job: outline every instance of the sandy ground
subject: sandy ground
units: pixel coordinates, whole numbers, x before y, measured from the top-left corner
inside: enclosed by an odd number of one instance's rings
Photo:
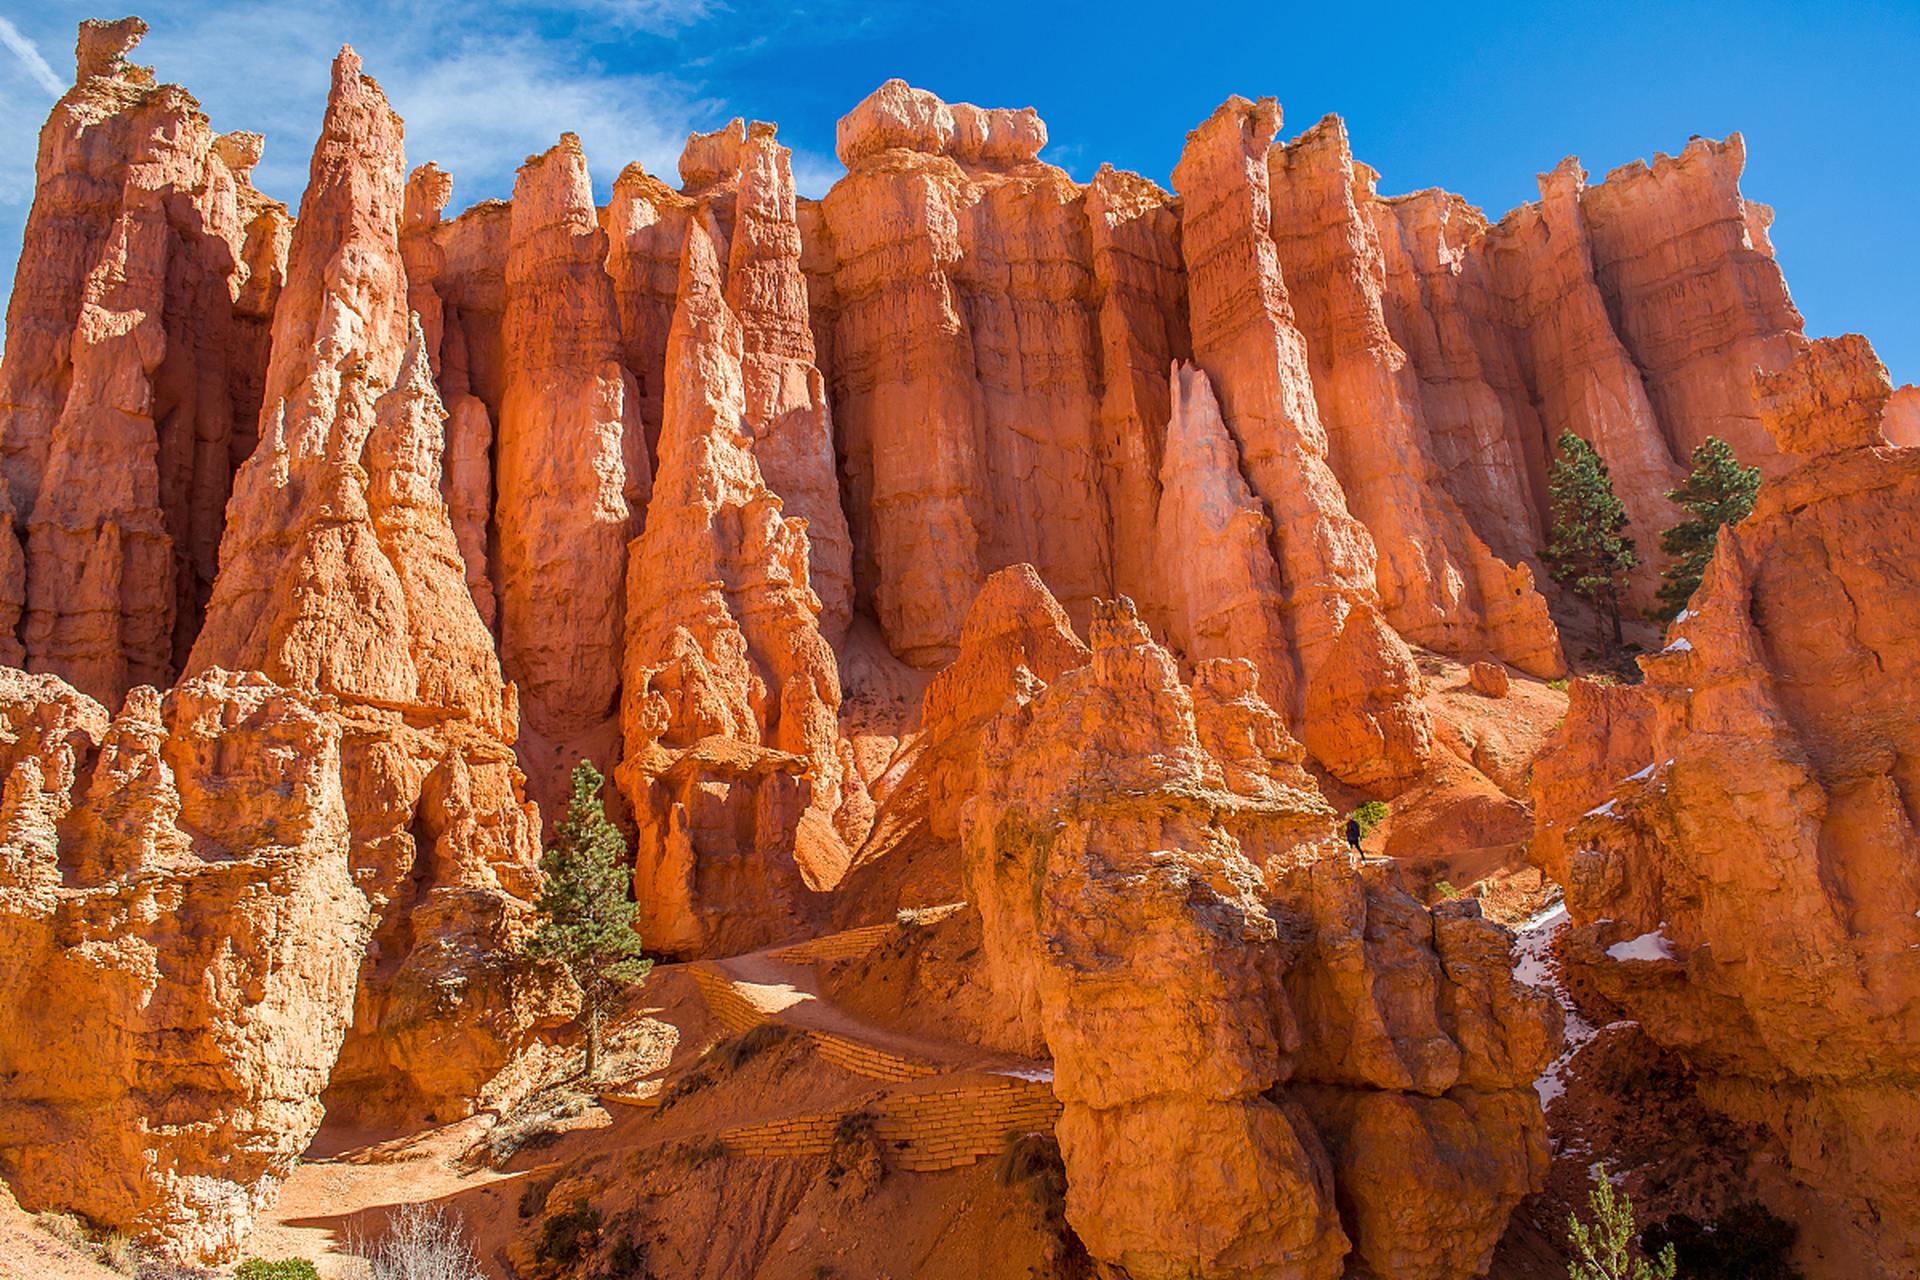
[[[7,1280],[126,1280],[119,1273],[100,1265],[81,1251],[57,1240],[35,1225],[32,1216],[21,1210],[5,1184],[0,1182],[0,1278]]]

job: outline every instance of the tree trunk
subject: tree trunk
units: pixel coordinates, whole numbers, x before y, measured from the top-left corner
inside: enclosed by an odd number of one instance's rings
[[[597,1071],[598,1045],[601,1016],[597,1006],[590,1006],[587,1013],[586,1026],[585,1081],[590,1084],[595,1080]]]

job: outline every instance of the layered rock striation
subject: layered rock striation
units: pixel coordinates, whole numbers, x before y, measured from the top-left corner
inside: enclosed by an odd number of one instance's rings
[[[1148,1275],[1475,1275],[1544,1159],[1534,1078],[1557,1037],[1552,1002],[1512,981],[1510,939],[1464,902],[1427,911],[1384,869],[1329,854],[1321,778],[1388,799],[1482,768],[1476,795],[1519,794],[1519,767],[1476,749],[1447,760],[1416,648],[1475,663],[1475,688],[1564,673],[1554,587],[1536,577],[1555,439],[1569,428],[1600,448],[1634,522],[1644,604],[1689,449],[1716,434],[1770,477],[1640,694],[1575,685],[1570,723],[1533,778],[1536,859],[1566,880],[1579,961],[1737,1117],[1771,1125],[1797,1174],[1855,1224],[1861,1269],[1910,1267],[1920,1229],[1874,1190],[1909,1188],[1913,909],[1905,581],[1911,492],[1912,395],[1890,396],[1863,340],[1808,345],[1765,237],[1769,211],[1741,197],[1739,136],[1588,180],[1571,158],[1499,223],[1440,191],[1385,198],[1333,118],[1285,141],[1277,102],[1231,98],[1190,134],[1168,189],[1106,166],[1084,185],[1050,162],[1038,114],[954,104],[891,80],[839,122],[844,176],[820,202],[800,198],[773,125],[742,121],[687,139],[677,187],[630,164],[601,209],[574,135],[522,166],[513,196],[445,218],[455,175],[406,162],[403,124],[350,49],[340,55],[298,219],[250,186],[263,138],[215,132],[190,95],[126,61],[142,23],[84,24],[75,83],[48,119],[0,380],[0,747],[7,770],[0,820],[0,1167],[25,1204],[72,1206],[202,1258],[227,1257],[327,1109],[352,1120],[449,1119],[502,1101],[513,1056],[569,999],[516,957],[539,883],[540,801],[585,757],[616,778],[645,942],[675,956],[737,953],[899,907],[970,899],[1013,1048],[1054,1057],[1071,1221],[1099,1260]]]
[[[1247,662],[1209,661],[1190,690],[1124,599],[1096,607],[1090,662],[1044,684],[1023,665],[1008,679],[1006,708],[984,730],[979,793],[962,808],[966,890],[981,919],[987,977],[1028,1050],[1050,1052],[1064,1112],[1057,1127],[1068,1173],[1067,1216],[1093,1256],[1139,1277],[1340,1276],[1356,1263],[1374,1275],[1463,1277],[1483,1273],[1513,1204],[1541,1182],[1548,1153],[1533,1079],[1558,1046],[1559,1016],[1551,998],[1512,979],[1510,935],[1469,908],[1428,912],[1378,868],[1361,874],[1330,839],[1334,813],[1299,766],[1301,751],[1255,691],[1257,674]]]
[[[1653,763],[1614,788],[1605,804],[1566,833],[1567,903],[1577,925],[1571,952],[1596,986],[1697,1073],[1703,1099],[1771,1135],[1800,1192],[1835,1229],[1820,1275],[1901,1274],[1920,1257],[1913,1160],[1920,1128],[1911,1082],[1920,1051],[1910,1013],[1920,974],[1920,837],[1911,797],[1917,726],[1911,693],[1920,661],[1908,619],[1912,610],[1908,551],[1920,533],[1920,454],[1886,446],[1878,419],[1891,387],[1863,338],[1817,341],[1782,373],[1757,378],[1757,411],[1793,467],[1764,486],[1749,518],[1724,530],[1705,580],[1663,652],[1644,660]]]
[[[235,468],[250,448],[265,353],[256,331],[272,309],[285,260],[285,210],[254,192],[246,179],[259,155],[260,135],[217,135],[192,95],[126,59],[147,28],[134,18],[82,24],[77,78],[42,130],[25,254],[8,313],[6,360],[0,370],[0,468],[5,470],[7,540],[0,557],[0,660],[64,676],[93,696],[114,704],[137,683],[169,684],[183,668],[216,576],[223,514]]]

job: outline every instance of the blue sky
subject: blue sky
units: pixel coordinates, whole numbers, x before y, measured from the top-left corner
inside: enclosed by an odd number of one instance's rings
[[[1749,160],[1743,190],[1778,210],[1772,239],[1811,334],[1867,333],[1899,382],[1920,380],[1920,118],[1920,4],[1908,3],[1459,5],[1197,4],[830,3],[798,7],[756,0],[446,0],[430,6],[375,0],[315,0],[311,3],[149,0],[138,10],[154,29],[135,57],[196,93],[220,129],[258,129],[269,138],[257,185],[295,203],[324,103],[328,63],[341,42],[353,43],[407,120],[410,161],[435,160],[455,175],[454,208],[510,192],[515,166],[569,128],[582,136],[600,193],[629,159],[671,176],[684,134],[741,115],[779,122],[803,191],[821,195],[840,171],[832,153],[834,121],[885,78],[899,75],[952,101],[1037,108],[1051,129],[1048,157],[1084,181],[1105,160],[1165,183],[1186,133],[1229,93],[1278,96],[1292,137],[1329,111],[1345,116],[1357,156],[1380,170],[1385,194],[1443,185],[1497,216],[1536,194],[1534,175],[1575,153],[1593,176],[1656,151],[1679,152],[1691,134],[1745,133]],[[0,290],[8,291],[31,190],[36,130],[72,70],[73,29],[81,17],[123,14],[65,0],[0,0]]]

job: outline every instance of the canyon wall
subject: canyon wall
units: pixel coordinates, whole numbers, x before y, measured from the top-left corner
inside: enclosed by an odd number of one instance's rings
[[[987,967],[1027,1050],[1055,1057],[1072,1221],[1095,1255],[1140,1275],[1256,1275],[1289,1256],[1308,1274],[1474,1275],[1541,1168],[1543,1122],[1530,1084],[1557,1037],[1552,1002],[1510,980],[1509,939],[1465,902],[1427,911],[1387,870],[1328,854],[1329,792],[1393,798],[1439,773],[1422,649],[1547,680],[1564,674],[1586,617],[1540,570],[1554,441],[1569,428],[1598,446],[1632,518],[1646,602],[1689,449],[1717,434],[1769,478],[1640,695],[1581,686],[1557,750],[1534,776],[1537,858],[1563,874],[1595,981],[1697,1064],[1725,1110],[1776,1121],[1798,1169],[1855,1219],[1917,1129],[1899,1090],[1912,911],[1902,559],[1912,466],[1874,435],[1889,393],[1860,340],[1808,347],[1765,236],[1769,211],[1741,198],[1739,136],[1588,180],[1571,158],[1499,223],[1442,191],[1386,198],[1333,117],[1285,141],[1277,102],[1231,98],[1189,135],[1169,185],[1103,167],[1085,184],[1050,162],[1037,113],[954,104],[891,80],[839,122],[843,177],[821,201],[802,199],[773,125],[741,120],[687,140],[676,186],[629,164],[602,208],[573,134],[521,167],[514,196],[443,217],[459,175],[406,161],[404,125],[351,49],[340,54],[297,219],[249,185],[264,139],[214,131],[189,94],[125,60],[143,24],[84,24],[75,83],[49,117],[0,374],[0,707],[8,723],[1,830],[0,1168],[27,1206],[72,1205],[196,1257],[226,1258],[321,1118],[444,1120],[503,1102],[502,1072],[537,1028],[569,1016],[570,991],[521,959],[544,827],[582,756],[615,780],[644,941],[670,958],[735,953],[964,895],[981,914]],[[1226,1151],[1192,1186],[1121,1195],[1141,1168]],[[1604,960],[1620,937],[1660,932],[1678,960]],[[1917,1228],[1892,1212],[1882,1259],[1906,1258]],[[1832,987],[1845,997],[1805,1026],[1790,1011]],[[1894,439],[1912,436],[1911,395],[1885,413]]]
[[[263,144],[256,134],[214,135],[184,95],[124,61],[138,24],[86,28],[79,83],[48,122],[30,242],[39,245],[15,291],[0,416],[13,535],[1,548],[0,647],[105,699],[212,664],[269,667],[258,635],[287,548],[238,517],[255,498],[225,499],[250,454],[285,455],[287,499],[329,427],[300,394],[320,331],[318,246],[368,245],[346,310],[364,323],[369,394],[392,382],[411,310],[447,421],[439,477],[463,581],[519,708],[513,743],[533,799],[551,801],[581,755],[613,772],[636,744],[624,707],[655,655],[634,652],[634,591],[668,543],[625,551],[644,532],[675,380],[717,375],[673,363],[691,227],[704,226],[720,300],[738,328],[737,395],[724,403],[782,520],[802,521],[815,633],[841,655],[857,617],[875,624],[892,660],[925,671],[950,661],[979,584],[1004,565],[1029,562],[1079,626],[1097,594],[1124,591],[1183,662],[1242,656],[1317,763],[1345,782],[1392,795],[1432,759],[1410,644],[1554,677],[1565,665],[1538,562],[1554,437],[1571,427],[1601,447],[1635,522],[1646,595],[1687,449],[1716,432],[1767,468],[1780,467],[1743,397],[1753,363],[1777,368],[1804,340],[1765,241],[1766,210],[1739,197],[1740,141],[1704,142],[1589,185],[1571,160],[1542,178],[1542,199],[1495,224],[1441,192],[1385,199],[1332,118],[1285,142],[1276,103],[1232,100],[1191,135],[1169,191],[1106,167],[1085,185],[1041,159],[1047,129],[1032,111],[982,110],[890,81],[840,122],[837,144],[849,172],[820,203],[799,198],[772,126],[741,122],[689,139],[677,188],[630,165],[596,209],[584,153],[570,136],[522,168],[514,197],[443,218],[456,178],[429,164],[406,176],[397,120],[328,125],[298,223],[244,184]],[[858,849],[871,776],[816,743],[817,799],[846,854]],[[113,487],[73,482],[76,466],[107,453],[134,459]],[[331,446],[336,466],[367,439],[356,427]],[[1718,316],[1739,331],[1715,346]]]
[[[1004,683],[1004,708],[981,735],[978,793],[961,810],[967,900],[981,913],[985,971],[1010,1020],[1053,1058],[1069,1220],[1093,1256],[1138,1277],[1343,1276],[1354,1263],[1378,1276],[1464,1277],[1483,1274],[1515,1203],[1542,1184],[1548,1149],[1534,1078],[1558,1049],[1559,1014],[1550,997],[1513,979],[1510,936],[1468,901],[1429,912],[1403,890],[1385,863],[1358,870],[1331,832],[1336,815],[1298,764],[1304,753],[1255,690],[1258,675],[1245,660],[1208,660],[1190,690],[1127,600],[1095,603],[1090,661],[1044,684],[1023,666]]]
[[[1607,766],[1621,781],[1564,836],[1567,903],[1576,924],[1570,954],[1599,990],[1689,1065],[1710,1105],[1768,1134],[1794,1186],[1772,1190],[1788,1216],[1820,1215],[1829,1241],[1820,1275],[1904,1275],[1920,1261],[1920,1111],[1911,1084],[1920,1056],[1911,1007],[1920,977],[1920,816],[1914,800],[1920,733],[1912,695],[1920,664],[1912,626],[1911,549],[1920,533],[1920,453],[1886,445],[1879,418],[1892,388],[1864,338],[1817,341],[1783,372],[1757,378],[1757,416],[1775,437],[1787,469],[1764,485],[1750,517],[1723,531],[1705,581],[1662,652],[1644,660],[1643,718],[1652,735],[1647,767],[1629,775],[1628,761]],[[1613,733],[1604,703],[1589,699],[1575,741]]]

